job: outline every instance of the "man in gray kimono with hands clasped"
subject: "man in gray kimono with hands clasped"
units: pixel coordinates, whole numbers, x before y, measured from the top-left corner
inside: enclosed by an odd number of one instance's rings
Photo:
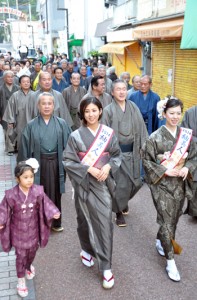
[[[117,79],[112,83],[112,93],[113,99],[112,103],[105,107],[103,111],[102,123],[112,128],[113,128],[118,139],[119,145],[122,151],[122,155],[123,157],[121,165],[115,179],[116,183],[116,198],[113,204],[113,211],[116,212],[116,224],[120,227],[126,226],[126,223],[123,214],[128,214],[128,202],[136,193],[140,188],[142,184],[140,177],[140,150],[148,135],[142,116],[137,106],[130,101],[126,101],[127,93],[127,86],[124,81]]]

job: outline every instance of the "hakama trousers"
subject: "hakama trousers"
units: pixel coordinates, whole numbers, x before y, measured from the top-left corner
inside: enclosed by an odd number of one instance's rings
[[[15,248],[16,258],[16,266],[17,276],[18,278],[22,278],[25,277],[25,271],[28,270],[30,271],[30,267],[36,255],[37,249],[38,251],[38,246],[36,246],[29,249],[25,249]]]
[[[53,154],[41,154],[41,158],[40,177],[40,184],[44,186],[44,190],[47,195],[53,202],[56,205],[60,212],[61,212],[61,197],[59,179],[59,168],[57,152]],[[61,227],[61,216],[60,214],[60,218],[56,220],[54,218],[52,227]]]

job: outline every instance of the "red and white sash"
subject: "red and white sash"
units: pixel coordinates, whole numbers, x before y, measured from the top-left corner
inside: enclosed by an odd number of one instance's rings
[[[108,145],[112,137],[113,133],[113,129],[110,128],[104,125],[100,125],[99,131],[98,132],[92,144],[88,150],[85,155],[81,160],[81,163],[85,165],[91,166],[95,166],[98,161],[101,157]],[[80,152],[79,155],[80,157]]]
[[[186,153],[191,141],[192,137],[192,130],[190,129],[181,127],[180,130],[180,131],[176,144],[174,148],[170,154],[168,159],[163,160],[161,163],[161,165],[165,166],[168,170],[170,170],[176,167],[179,162],[183,157],[185,153]]]

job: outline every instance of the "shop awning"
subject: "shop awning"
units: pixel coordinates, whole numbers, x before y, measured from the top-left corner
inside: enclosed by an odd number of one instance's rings
[[[111,53],[124,55],[124,52],[125,48],[137,42],[135,41],[131,42],[115,43],[109,43],[104,45],[100,47],[99,52],[100,53]]]
[[[102,22],[98,23],[96,28],[95,37],[99,37],[106,36],[107,34],[108,29],[109,31],[108,27],[111,25],[112,21],[112,18],[108,18],[110,19],[107,19]]]
[[[197,6],[197,1],[195,0],[187,0],[186,5],[185,15],[184,22],[182,38],[181,43],[181,49],[197,49],[197,23],[196,19],[197,15],[196,16]]]
[[[83,44],[83,39],[75,39],[75,37],[73,33],[69,38],[68,42],[69,46],[69,47],[76,46],[82,46]]]
[[[161,21],[163,22],[159,22],[143,25],[137,26],[133,31],[133,38],[136,39],[147,41],[148,40],[149,41],[157,39],[173,39],[180,38],[182,35],[182,29],[184,20],[185,19],[181,18],[180,19]]]

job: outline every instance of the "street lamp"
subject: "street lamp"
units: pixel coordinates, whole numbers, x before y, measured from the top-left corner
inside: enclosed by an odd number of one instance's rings
[[[34,49],[34,30],[32,25],[29,25],[27,26],[33,28],[31,29],[32,31],[32,44]]]

